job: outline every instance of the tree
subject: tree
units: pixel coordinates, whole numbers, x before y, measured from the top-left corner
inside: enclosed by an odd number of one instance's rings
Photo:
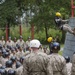
[[[21,11],[19,6],[18,8],[18,4],[16,0],[5,0],[5,2],[1,4],[0,5],[0,27],[5,27],[7,24],[8,28],[8,37],[9,35],[10,30],[9,30],[11,25],[13,25],[17,24],[16,20],[16,16],[21,16],[22,15],[22,11]]]
[[[46,33],[46,40],[48,36],[48,29],[51,28],[55,28],[54,21],[55,12],[60,11],[64,16],[64,13],[67,17],[68,18],[70,14],[71,10],[69,9],[71,8],[70,3],[72,1],[68,0],[63,1],[65,0],[7,0],[2,4],[0,6],[0,12],[1,10],[0,15],[0,24],[1,26],[5,26],[5,24],[12,25],[14,24],[15,26],[16,20],[16,16],[20,17],[20,15],[21,17],[23,13],[25,13],[27,18],[25,19],[29,20],[26,22],[28,22],[32,25],[33,24],[35,25],[36,31],[40,31],[45,29]],[[63,8],[65,9],[65,12],[60,10]]]
[[[68,19],[69,16],[71,11],[70,8],[71,8],[70,3],[72,1],[68,0],[63,1],[65,0],[25,0],[24,4],[25,2],[25,7],[27,10],[25,11],[31,11],[29,12],[34,13],[34,15],[31,19],[31,23],[30,21],[31,25],[33,23],[36,27],[36,29],[37,31],[44,30],[45,27],[46,35],[46,40],[48,36],[48,29],[51,28],[55,28],[54,21],[54,17],[56,12],[59,11],[64,14],[63,15],[65,18],[64,13],[67,17]],[[65,9],[65,12],[60,10],[63,8]]]

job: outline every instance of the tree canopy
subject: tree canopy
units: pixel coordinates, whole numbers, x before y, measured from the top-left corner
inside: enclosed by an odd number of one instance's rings
[[[18,16],[19,14],[19,16],[23,14],[23,12],[26,13],[25,11],[29,11],[30,12],[29,15],[32,16],[32,12],[34,14],[33,18],[31,18],[31,22],[34,23],[35,26],[37,23],[37,26],[46,24],[50,26],[51,25],[54,23],[52,22],[53,20],[54,15],[55,17],[55,12],[60,11],[62,14],[67,16],[67,18],[70,14],[71,10],[71,5],[70,7],[71,3],[70,5],[71,1],[69,0],[64,0],[66,1],[62,0],[5,0],[5,2],[1,4],[0,5],[0,24],[3,25],[7,23],[7,20],[10,20],[12,22],[10,23],[15,23],[15,19],[17,15]]]
[[[1,27],[7,25],[5,24],[10,23],[12,26],[12,24],[15,25],[16,21],[16,16],[21,15],[22,15],[22,14],[19,8],[21,7],[18,7],[18,4],[16,0],[5,0],[5,2],[1,4],[0,5],[0,25]]]
[[[36,27],[37,32],[38,31],[40,30],[44,30],[44,27],[47,32],[48,28],[53,27],[55,27],[54,22],[54,17],[56,12],[59,11],[62,15],[63,18],[66,19],[64,18],[69,18],[71,15],[71,0],[64,0],[66,1],[62,0],[5,0],[5,2],[1,4],[0,5],[0,25],[1,27],[6,25],[8,23],[12,24],[10,25],[15,25],[16,21],[16,17],[18,16],[19,17],[23,15],[24,12],[26,15],[26,17],[29,17],[28,22],[32,25],[33,23]]]
[[[30,11],[30,12],[35,14],[33,16],[32,14],[31,22],[30,23],[35,25],[37,28],[36,30],[39,31],[40,30],[44,30],[45,27],[46,35],[48,38],[47,34],[48,36],[47,32],[48,28],[50,28],[55,27],[54,22],[54,17],[56,12],[59,11],[62,15],[63,18],[66,19],[64,18],[68,18],[72,15],[70,14],[71,12],[71,0],[64,0],[66,1],[62,0],[25,0],[24,3],[25,3],[25,7],[27,10],[25,11]]]

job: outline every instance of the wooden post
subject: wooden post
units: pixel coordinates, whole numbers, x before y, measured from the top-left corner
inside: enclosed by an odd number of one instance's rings
[[[22,28],[21,23],[19,27],[20,31],[20,35],[22,35]]]
[[[71,14],[72,12],[71,16],[74,17],[74,11],[75,7],[74,4],[74,0],[71,0]]]
[[[8,39],[8,26],[6,24],[6,42]]]

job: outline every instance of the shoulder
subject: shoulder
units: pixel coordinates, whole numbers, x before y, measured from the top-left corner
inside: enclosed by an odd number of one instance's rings
[[[24,61],[24,63],[28,64],[29,61],[33,59],[34,55],[35,54],[31,53],[27,55],[26,54]]]
[[[75,61],[75,54],[73,54],[72,61],[73,64]]]
[[[24,69],[23,68],[23,66],[20,66],[20,67],[16,69],[16,71]]]
[[[25,60],[31,57],[32,55],[32,53],[29,54],[25,56]]]
[[[63,61],[65,61],[65,58],[61,55],[57,54],[59,55],[57,57]]]
[[[12,43],[15,41],[11,40]]]
[[[28,41],[25,42],[28,43]]]
[[[42,58],[46,58],[47,59],[48,58],[47,54],[46,54],[42,52],[38,52],[36,56],[40,58],[41,57]],[[25,57],[26,62],[28,59],[29,61],[29,59],[34,57],[35,55],[35,53],[31,53],[29,54]]]
[[[24,40],[21,41],[24,42]]]
[[[43,58],[42,59],[47,61],[48,59],[48,55],[46,53],[40,52],[38,54],[39,58]]]
[[[47,54],[39,51],[38,54],[39,55],[43,56],[47,56]]]
[[[65,58],[63,56],[59,55],[59,59],[60,57],[64,62]]]
[[[63,61],[66,59],[62,56],[58,54],[52,54],[47,56],[49,57],[47,58],[58,58],[62,60]]]
[[[21,41],[19,40],[18,38],[17,42]]]

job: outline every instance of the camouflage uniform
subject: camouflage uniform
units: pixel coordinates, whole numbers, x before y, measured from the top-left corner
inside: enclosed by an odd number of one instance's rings
[[[13,46],[14,44],[14,43],[11,39],[9,43],[9,39],[6,43],[6,47],[8,45],[9,46]]]
[[[5,46],[5,42],[4,37],[3,35],[1,41],[0,39],[0,43],[4,48]]]
[[[0,64],[4,63],[1,61],[4,59],[1,55],[0,58]]]
[[[20,66],[20,67],[16,69],[16,75],[21,75],[23,71],[23,66]]]
[[[14,56],[16,57],[16,52],[15,54],[11,53],[9,57],[10,58]]]
[[[67,75],[66,62],[64,58],[65,57],[63,57],[56,53],[52,53],[52,54],[48,56],[50,61],[49,62],[52,67],[53,73],[53,75]]]
[[[0,64],[0,68],[2,65],[3,64]]]
[[[66,63],[67,71],[68,75],[72,75],[71,74],[72,63],[68,62],[70,63]]]
[[[48,56],[50,53],[50,49],[49,51],[47,47],[45,47],[43,48],[44,54],[45,52]]]
[[[25,55],[26,54],[22,51],[18,51],[15,55],[19,61],[19,58]]]
[[[21,39],[17,40],[17,44],[21,47],[24,48],[24,44],[25,44],[24,40],[19,40]]]
[[[27,48],[28,47],[30,46],[30,41],[26,41]]]
[[[8,58],[4,58],[0,61],[2,61],[2,65],[5,65],[6,61],[10,60]]]
[[[5,69],[8,73],[8,70],[12,70],[12,68],[5,68]]]
[[[75,75],[75,55],[74,53],[72,60],[72,68],[71,75]]]
[[[0,44],[2,45],[3,48],[5,45],[5,41],[4,40],[0,40]]]
[[[44,52],[43,48],[39,48],[39,51],[44,53]]]
[[[24,55],[25,56],[26,56],[31,53],[30,51],[26,51]]]
[[[52,75],[51,71],[52,72],[50,65],[48,65],[49,59],[48,61],[48,57],[45,53],[39,52],[33,52],[28,55],[26,57],[23,63],[23,71],[22,75]]]
[[[39,51],[44,53],[44,51],[42,45],[42,43],[39,48]]]
[[[13,68],[15,71],[16,67],[16,63],[15,62],[12,66],[12,70]]]
[[[31,38],[32,37],[28,37],[28,40],[26,42],[26,50],[29,50]]]
[[[16,47],[17,43],[18,42],[13,42],[13,46]]]

